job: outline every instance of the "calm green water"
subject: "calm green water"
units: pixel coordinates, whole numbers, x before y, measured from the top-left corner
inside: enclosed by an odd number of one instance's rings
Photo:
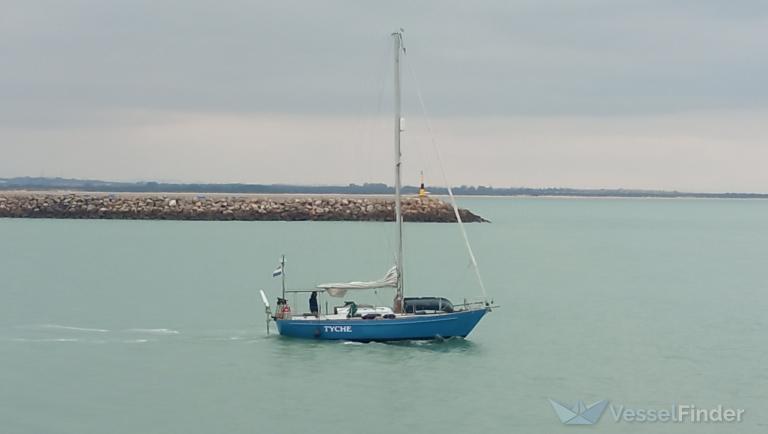
[[[306,432],[531,433],[583,432],[642,433],[768,432],[768,374],[768,201],[670,200],[466,199],[462,202],[494,223],[468,226],[490,294],[503,307],[485,318],[467,340],[396,345],[315,342],[266,337],[258,289],[263,287],[276,297],[279,281],[270,277],[281,253],[288,255],[288,285],[300,288],[328,280],[377,278],[391,263],[391,225],[373,223],[157,222],[35,220],[0,220],[0,432],[5,433],[302,433]],[[406,285],[410,294],[444,294],[455,300],[478,295],[456,225],[407,224]],[[668,408],[673,402],[746,409],[740,425],[616,423],[608,409],[599,424],[589,427],[563,426],[554,414],[547,397],[570,403],[608,399],[614,404],[638,408]],[[392,293],[370,294],[371,301],[391,302]]]

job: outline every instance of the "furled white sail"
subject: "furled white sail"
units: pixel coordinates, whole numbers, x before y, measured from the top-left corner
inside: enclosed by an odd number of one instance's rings
[[[355,290],[370,289],[388,287],[397,287],[398,283],[398,278],[397,267],[393,266],[386,274],[383,278],[375,281],[357,281],[342,283],[329,283],[317,285],[318,288],[324,289],[328,295],[335,297],[342,297],[346,294],[347,290]]]

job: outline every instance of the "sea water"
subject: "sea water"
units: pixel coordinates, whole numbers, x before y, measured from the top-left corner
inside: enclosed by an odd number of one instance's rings
[[[609,400],[610,406],[590,430],[609,433],[650,433],[767,432],[768,421],[768,200],[717,200],[464,198],[460,203],[493,222],[467,225],[488,294],[500,307],[487,315],[467,339],[397,344],[303,341],[266,334],[265,316],[257,290],[264,289],[273,303],[280,292],[281,279],[270,276],[285,253],[287,287],[302,290],[327,281],[370,280],[381,277],[393,263],[393,224],[357,222],[214,222],[27,220],[0,219],[0,432],[12,434],[65,433],[395,433],[557,433],[581,429],[561,423],[549,400],[571,405]],[[456,302],[482,296],[456,224],[405,224],[405,295],[442,295]],[[739,423],[640,422],[612,416],[620,409],[664,410],[682,404],[708,409],[720,407],[744,410]],[[393,291],[384,289],[356,297],[360,301],[390,305]],[[307,310],[307,294],[288,296],[295,310]],[[322,310],[352,298],[333,299],[320,295]]]

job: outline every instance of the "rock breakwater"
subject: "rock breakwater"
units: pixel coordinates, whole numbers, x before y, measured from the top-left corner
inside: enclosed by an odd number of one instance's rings
[[[323,196],[319,197],[275,196],[249,196],[133,194],[108,194],[14,192],[0,194],[0,217],[11,218],[124,219],[159,220],[211,220],[280,221],[394,221],[394,199],[378,197]],[[451,205],[436,198],[423,198],[409,197],[403,199],[403,215],[406,222],[456,222]],[[459,209],[464,222],[484,222],[483,218],[465,209]]]

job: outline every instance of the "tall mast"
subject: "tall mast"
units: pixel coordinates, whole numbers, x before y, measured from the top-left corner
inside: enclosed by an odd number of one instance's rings
[[[401,31],[392,33],[394,44],[394,135],[395,157],[395,220],[397,229],[396,266],[398,277],[398,282],[396,298],[401,307],[403,300],[403,224],[401,202],[401,152],[400,147],[402,127],[401,122],[401,99],[400,76],[400,53],[402,49],[402,28]]]

